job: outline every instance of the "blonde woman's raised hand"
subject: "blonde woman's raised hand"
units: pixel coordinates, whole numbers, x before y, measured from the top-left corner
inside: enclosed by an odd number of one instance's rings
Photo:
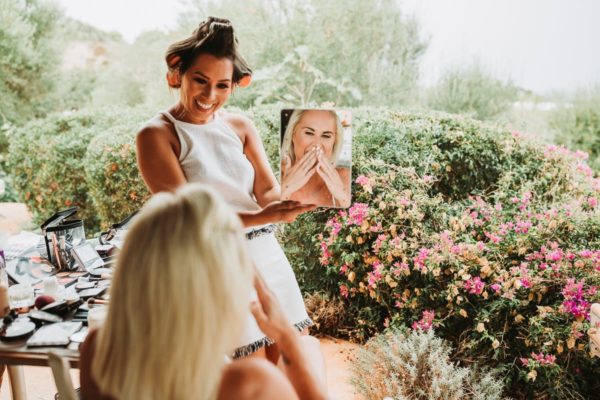
[[[251,310],[259,327],[265,334],[276,342],[280,353],[284,371],[300,400],[324,400],[328,398],[325,382],[325,373],[323,356],[318,341],[314,338],[305,336],[301,337],[298,331],[286,318],[276,297],[268,288],[259,273],[255,268],[254,286],[257,293],[258,301],[251,303]]]
[[[278,342],[284,337],[292,335],[293,336],[299,335],[285,316],[277,299],[273,292],[269,289],[257,270],[255,268],[254,287],[257,293],[258,301],[254,301],[251,305],[251,311],[260,329],[270,338]]]
[[[287,200],[297,191],[303,187],[314,174],[316,171],[318,160],[318,148],[316,147],[304,154],[302,158],[292,165],[289,155],[284,155],[282,162],[282,181],[281,185],[282,195],[282,200]]]
[[[323,180],[329,191],[341,206],[345,207],[349,205],[349,193],[342,180],[338,172],[330,161],[321,153],[318,154],[318,162],[316,172]]]

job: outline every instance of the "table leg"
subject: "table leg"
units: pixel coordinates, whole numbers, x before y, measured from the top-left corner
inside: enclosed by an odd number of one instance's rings
[[[23,366],[19,365],[8,365],[7,368],[9,376],[11,389],[11,398],[14,400],[27,400],[27,395],[25,381]]]

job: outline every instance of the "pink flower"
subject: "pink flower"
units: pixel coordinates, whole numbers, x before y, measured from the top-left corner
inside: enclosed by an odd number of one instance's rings
[[[397,249],[401,248],[402,242],[403,237],[404,239],[404,234],[400,235],[402,236],[397,236],[394,238],[390,240],[390,244],[395,248]]]
[[[576,318],[584,317],[589,320],[589,312],[591,304],[585,300],[583,288],[584,284],[583,279],[577,282],[573,279],[568,279],[566,284],[561,293],[564,297],[564,300],[560,307],[563,312],[571,314]]]
[[[501,242],[502,241],[502,237],[488,232],[484,232],[484,234],[492,243],[496,244]]]
[[[426,310],[422,312],[422,317],[419,321],[415,321],[412,325],[412,329],[415,330],[419,329],[425,331],[431,329],[435,315],[434,311],[432,310]]]
[[[514,229],[515,233],[519,233],[526,234],[532,226],[532,223],[529,221],[524,221],[518,220]]]
[[[398,261],[393,264],[394,269],[393,267],[391,270],[391,272],[397,277],[401,275],[403,271],[407,271],[410,269],[409,268],[408,264],[403,262],[401,263],[398,262]]]
[[[595,208],[598,204],[598,200],[594,197],[588,197],[587,202],[591,209]]]
[[[340,291],[340,295],[345,298],[348,298],[348,293],[349,295],[348,289],[345,285],[341,285],[339,289]]]
[[[369,230],[371,232],[378,232],[383,230],[383,228],[381,222],[379,222],[375,225],[370,227]]]
[[[369,185],[370,185],[371,182],[370,181],[365,175],[359,175],[354,182],[362,186]]]
[[[374,244],[373,245],[373,250],[375,254],[378,254],[387,238],[387,235],[383,234],[379,234]]]
[[[422,248],[419,250],[419,254],[415,257],[413,257],[413,260],[415,268],[422,272],[426,272],[427,270],[425,263],[429,257],[431,250],[426,248]]]
[[[368,213],[368,205],[363,203],[354,203],[349,210],[349,225],[361,225],[364,219]]]
[[[356,183],[362,187],[366,192],[371,193],[372,193],[372,185],[370,179],[363,175],[361,175],[356,178],[355,183]]]
[[[577,169],[578,171],[583,173],[585,176],[589,177],[593,177],[594,172],[593,171],[589,166],[582,162],[579,162],[577,165]]]
[[[375,262],[373,265],[373,271],[372,271],[367,274],[368,286],[372,288],[375,288],[377,283],[382,280],[382,272],[384,265],[380,262]]]
[[[331,235],[336,237],[342,228],[342,224],[338,222],[337,217],[335,217],[327,221],[326,226],[331,229]]]
[[[501,286],[497,283],[495,283],[490,286],[492,290],[497,293],[499,290],[500,292]]]
[[[595,254],[591,251],[586,249],[587,250],[584,250],[580,251],[579,255],[584,258],[590,258]]]
[[[481,279],[480,277],[475,277],[469,279],[464,282],[464,288],[469,292],[467,293],[473,294],[480,295],[483,291],[485,284]]]
[[[546,255],[546,260],[555,262],[560,261],[563,257],[563,253],[561,249],[557,249]]]
[[[520,281],[521,285],[526,288],[531,288],[532,285],[528,277],[523,277],[525,278],[521,278]]]
[[[326,242],[322,241],[320,244],[321,252],[320,264],[324,266],[329,265],[329,260],[331,257],[331,255],[328,250],[328,247]]]
[[[531,352],[531,357],[536,361],[543,365],[550,365],[555,363],[556,359],[557,358],[553,355],[549,354],[545,355],[541,352],[537,354],[535,352]]]

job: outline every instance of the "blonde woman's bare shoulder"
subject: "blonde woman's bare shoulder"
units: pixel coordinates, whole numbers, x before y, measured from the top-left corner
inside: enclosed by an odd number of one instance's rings
[[[226,366],[220,386],[218,400],[238,399],[243,400],[249,399],[256,400],[297,400],[298,397],[291,384],[283,373],[271,363],[265,360],[259,359],[242,359],[234,362]]]

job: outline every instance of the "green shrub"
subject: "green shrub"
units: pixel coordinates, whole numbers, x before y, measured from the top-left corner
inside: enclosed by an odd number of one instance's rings
[[[135,163],[135,134],[141,129],[141,123],[147,119],[146,115],[138,116],[132,114],[131,118],[113,126],[94,138],[89,145],[85,159],[85,173],[91,199],[103,229],[112,224],[119,221],[140,208],[150,195],[148,190],[140,175]]]
[[[588,92],[580,94],[571,104],[562,107],[552,114],[550,122],[551,128],[555,129],[557,142],[565,145],[574,150],[581,150],[587,152],[589,156],[589,165],[597,171],[600,171],[600,86]]]
[[[513,84],[495,78],[480,65],[475,64],[466,68],[458,68],[450,69],[445,72],[436,86],[430,91],[427,101],[430,108],[453,113],[466,115],[481,120],[491,119],[508,110],[517,96],[517,90]]]
[[[95,133],[91,128],[98,116],[93,113],[62,113],[52,114],[43,119],[33,121],[20,128],[15,128],[10,134],[10,146],[8,162],[14,185],[20,197],[32,213],[36,224],[40,224],[55,212],[76,205],[79,209],[77,217],[84,219],[86,229],[97,226],[97,217],[91,205],[85,178],[83,158],[88,144]]]
[[[376,336],[367,343],[365,347],[359,350],[356,361],[353,365],[353,384],[365,400],[380,400],[387,397],[397,400],[420,399],[424,400],[451,399],[474,399],[485,400],[500,399],[503,391],[502,382],[489,372],[481,372],[474,368],[461,367],[450,361],[451,348],[447,342],[435,336],[432,330],[426,332],[416,330],[406,335],[399,330],[391,329],[386,332]]]
[[[83,218],[88,235],[97,232],[100,227],[100,215],[94,205],[86,172],[87,163],[100,160],[85,159],[88,146],[94,137],[126,121],[141,121],[150,114],[138,109],[105,109],[95,111],[85,110],[52,114],[43,119],[33,121],[21,127],[14,127],[9,133],[9,146],[8,167],[14,187],[19,194],[20,201],[24,202],[33,215],[35,224],[39,224],[55,212],[73,206],[78,206],[77,218]],[[135,158],[130,158],[127,163],[130,168],[135,168]],[[125,188],[129,187],[129,181],[115,183]],[[119,134],[119,130],[113,129],[114,134]],[[125,204],[117,207],[129,207]]]

